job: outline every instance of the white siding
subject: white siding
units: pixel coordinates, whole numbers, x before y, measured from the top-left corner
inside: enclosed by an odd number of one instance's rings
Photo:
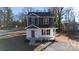
[[[35,36],[37,38],[41,37],[41,30],[39,28],[37,31],[36,29]]]
[[[55,33],[54,28],[41,28],[39,29],[28,29],[26,32],[26,38],[29,39],[27,38],[32,38],[31,35],[31,30],[34,30],[35,32],[35,38],[46,37],[53,37],[54,39],[54,35],[56,32]],[[41,32],[42,29],[47,30],[45,29],[50,29],[50,35],[42,35]]]
[[[31,30],[27,30],[26,33],[26,38],[30,38],[31,36]]]
[[[27,30],[26,31],[26,38],[31,38],[31,30],[34,30],[35,32],[35,37],[38,38],[39,38],[41,34],[41,30],[39,29],[29,29]]]

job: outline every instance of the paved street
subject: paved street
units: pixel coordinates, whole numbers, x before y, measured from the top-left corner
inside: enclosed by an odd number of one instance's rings
[[[32,51],[37,47],[35,46],[29,46],[28,43],[23,42],[25,41],[25,34],[24,36],[25,31],[21,31],[11,32],[1,31],[0,34],[1,32],[0,39],[0,51]]]
[[[24,41],[25,39],[25,36],[18,36],[14,37],[5,39],[0,39],[0,51],[33,51],[35,47],[36,46],[29,46],[27,42],[26,44]]]

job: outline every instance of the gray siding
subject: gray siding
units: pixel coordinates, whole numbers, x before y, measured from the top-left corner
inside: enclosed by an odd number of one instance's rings
[[[54,20],[56,19],[50,18],[49,19],[49,23],[48,24],[44,24],[43,21],[44,19],[43,18],[39,18],[39,19],[36,17],[34,19],[29,17],[28,20],[28,25],[34,24],[35,25],[39,27],[43,27],[41,28],[46,27],[54,27],[55,25],[55,21]],[[39,24],[38,22],[39,21]]]

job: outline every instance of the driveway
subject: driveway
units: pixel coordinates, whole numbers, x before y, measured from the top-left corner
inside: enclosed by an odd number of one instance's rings
[[[42,51],[78,51],[79,49],[75,48],[70,44],[57,42],[55,42],[53,43],[45,49]]]
[[[75,40],[73,40],[68,37],[64,35],[57,35],[56,40],[55,38],[56,42],[53,43],[43,50],[46,51],[79,51],[79,42],[74,39]]]

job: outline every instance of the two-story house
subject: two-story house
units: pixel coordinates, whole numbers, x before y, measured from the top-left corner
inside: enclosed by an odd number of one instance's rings
[[[30,40],[30,42],[34,42],[36,40],[42,40],[40,41],[45,40],[54,40],[55,38],[56,29],[55,24],[56,19],[54,15],[53,15],[48,12],[29,12],[27,18],[27,26],[26,35],[26,39]]]

